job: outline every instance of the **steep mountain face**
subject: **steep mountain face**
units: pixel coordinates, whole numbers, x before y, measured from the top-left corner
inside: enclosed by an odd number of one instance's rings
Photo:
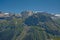
[[[21,14],[23,19],[27,18],[32,15],[33,15],[33,12],[31,11],[25,11],[21,12]]]
[[[36,14],[35,14],[29,17],[25,20],[25,24],[33,26],[31,25],[38,25],[40,21],[41,22],[43,23],[51,21],[50,15],[49,17],[48,14],[45,14],[45,15],[42,13],[38,13]]]
[[[45,12],[37,12],[35,13],[31,11],[23,11],[25,12],[21,12],[21,17],[17,18],[16,16],[12,16],[10,20],[6,19],[2,20],[0,20],[0,40],[60,40],[60,21],[57,21],[60,19],[56,19],[55,20],[55,16],[52,15]],[[54,18],[54,19],[52,18],[53,16]]]
[[[57,33],[58,28],[60,28],[59,26],[57,29],[58,24],[57,26],[58,23],[55,23],[53,19],[52,20],[51,16],[48,16],[48,14],[43,15],[45,14],[41,13],[43,14],[39,13],[36,13],[38,14],[35,14],[29,17],[25,20],[25,24],[29,26],[41,26],[46,29],[45,31],[47,32],[48,30],[48,33],[54,34],[58,35],[59,34],[60,36],[60,31],[58,32]],[[48,24],[47,25],[47,23],[48,23]],[[51,29],[52,28],[54,29]],[[55,33],[53,33],[53,32],[54,32]]]

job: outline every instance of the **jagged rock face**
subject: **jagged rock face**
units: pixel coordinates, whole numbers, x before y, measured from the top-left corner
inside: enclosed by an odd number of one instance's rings
[[[33,25],[37,25],[39,22],[37,17],[31,16],[32,17],[28,17],[25,21],[25,24],[29,26]]]
[[[29,17],[29,16],[33,15],[33,12],[31,11],[24,11],[22,12],[21,13],[22,17],[25,18]]]
[[[46,22],[51,21],[51,18],[49,16],[45,16],[48,14],[44,15],[42,14],[44,13],[40,14],[42,13],[38,13],[36,14],[35,14],[27,18],[26,19],[24,23],[29,26],[36,25],[40,24],[38,23],[40,22],[44,22],[42,23]]]

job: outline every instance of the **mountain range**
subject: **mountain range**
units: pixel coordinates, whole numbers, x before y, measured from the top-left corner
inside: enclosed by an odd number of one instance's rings
[[[34,11],[24,11],[19,14],[9,14],[9,13],[2,13],[0,12],[0,15],[3,15],[3,16],[0,16],[0,40],[60,40],[60,16],[58,14],[51,14],[46,12],[39,12],[39,11],[34,12]],[[9,15],[8,14],[9,14]],[[8,16],[7,16],[8,15]]]

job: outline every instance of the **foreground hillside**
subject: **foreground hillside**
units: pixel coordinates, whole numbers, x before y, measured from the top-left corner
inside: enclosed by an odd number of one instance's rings
[[[5,18],[0,18],[1,19],[0,22],[0,40],[60,40],[60,20],[59,22],[60,18],[56,19],[55,18],[55,16],[44,12],[39,12],[35,13],[31,12],[25,12],[27,11],[21,13],[21,17],[11,16],[13,17]],[[54,17],[53,19],[50,17]]]

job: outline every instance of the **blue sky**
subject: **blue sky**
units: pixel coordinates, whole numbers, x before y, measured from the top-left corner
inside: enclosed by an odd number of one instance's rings
[[[18,13],[22,11],[26,10],[39,11],[44,11],[52,13],[60,13],[60,0],[0,0],[0,11],[9,12],[14,12]]]

